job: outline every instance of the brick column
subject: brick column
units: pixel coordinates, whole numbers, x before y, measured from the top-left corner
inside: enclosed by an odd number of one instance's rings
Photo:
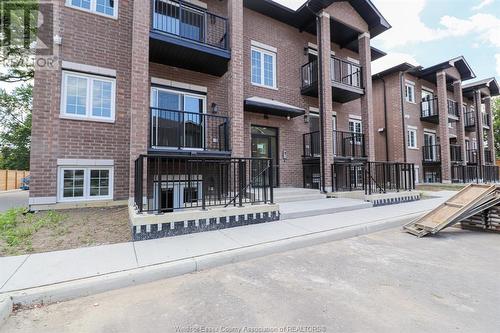
[[[150,93],[149,70],[149,42],[150,20],[150,0],[135,0],[133,4],[132,48],[131,63],[131,96],[130,119],[130,173],[129,194],[132,199],[134,192],[134,179],[135,167],[134,163],[139,155],[147,153],[148,146]]]
[[[482,104],[481,97],[481,92],[478,90],[474,92],[474,104],[475,108],[476,126],[476,135],[478,155],[478,164],[481,166],[485,165],[484,151],[483,136],[484,135],[482,111],[481,104]],[[482,175],[482,171],[480,171],[480,175]]]
[[[374,122],[373,113],[374,115],[373,102],[372,77],[371,70],[371,58],[370,33],[363,33],[358,37],[359,49],[360,63],[362,67],[362,79],[364,86],[364,94],[361,98],[361,110],[363,130],[365,137],[365,142],[367,154],[370,162],[375,160],[375,135]]]
[[[465,135],[465,120],[464,116],[462,112],[463,101],[462,86],[462,81],[455,81],[453,84],[454,94],[454,98],[457,103],[458,110],[459,114],[459,120],[457,123],[457,141],[461,148],[462,161],[462,165],[466,165],[466,158]]]
[[[491,97],[489,96],[485,98],[485,110],[488,115],[489,115],[490,121],[490,128],[488,132],[487,139],[488,137],[488,147],[491,151],[492,159],[494,165],[496,161],[494,142],[494,134],[493,121],[492,104]]]
[[[244,72],[243,61],[244,57],[243,46],[243,0],[227,0],[229,33],[231,54],[231,60],[229,64],[228,77],[228,104],[229,108],[228,113],[230,117],[230,131],[229,131],[232,155],[236,157],[244,157],[244,145],[245,141],[244,132],[244,113],[243,109],[244,103]]]
[[[322,190],[330,190],[332,185],[331,168],[333,161],[333,129],[332,125],[333,109],[331,78],[331,69],[330,65],[331,59],[331,42],[330,19],[330,15],[323,10],[319,17],[321,30],[318,33],[318,52],[320,64],[318,68],[319,74],[318,80],[319,84],[320,126],[321,136],[321,156],[320,161],[323,184],[322,185]]]
[[[443,183],[451,183],[451,170],[450,153],[449,134],[448,121],[447,98],[447,92],[446,73],[442,71],[437,73],[438,110],[439,114],[439,143],[441,147],[441,177]]]

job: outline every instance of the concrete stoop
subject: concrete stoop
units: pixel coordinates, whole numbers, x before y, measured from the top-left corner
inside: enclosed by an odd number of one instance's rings
[[[313,189],[295,188],[275,188],[274,191],[274,202],[279,203],[297,202],[317,200],[324,199],[326,198],[325,194],[320,193],[320,191]]]
[[[240,207],[214,208],[203,210],[199,209],[187,210],[176,212],[158,214],[148,213],[138,213],[131,204],[129,206],[129,217],[132,229],[132,237],[134,241],[166,237],[227,228],[276,221],[280,220],[280,212],[279,205],[275,204],[263,204]]]
[[[328,193],[327,197],[334,198],[348,198],[362,200],[372,203],[374,207],[388,205],[398,204],[400,203],[416,201],[421,199],[422,193],[418,191],[405,191],[399,192],[377,193],[369,195],[365,194],[364,191],[354,191],[350,192],[336,192]]]

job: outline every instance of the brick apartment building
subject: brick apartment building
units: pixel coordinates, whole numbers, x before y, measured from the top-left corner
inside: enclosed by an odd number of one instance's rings
[[[30,205],[34,208],[91,202],[98,203],[121,202],[133,197],[140,210],[169,211],[174,208],[198,206],[200,200],[211,193],[217,198],[205,205],[214,205],[242,199],[236,193],[245,184],[281,187],[333,188],[332,165],[375,160],[375,140],[371,61],[386,54],[370,46],[370,39],[391,27],[370,1],[327,1],[311,0],[295,11],[268,0],[138,0],[132,1],[60,0],[54,2],[60,42],[57,46],[61,61],[60,71],[36,71],[35,77],[32,143]],[[268,202],[268,191],[257,191],[252,200]],[[267,158],[265,163],[237,158]],[[254,180],[262,175],[267,180]]]
[[[401,161],[415,164],[415,182],[436,183],[498,181],[498,169],[495,165],[494,137],[492,123],[491,97],[499,95],[499,86],[494,78],[464,84],[463,82],[475,78],[475,74],[463,57],[458,57],[427,68],[419,67],[404,63],[375,74],[373,78],[373,85],[376,137],[376,159],[380,161]]]

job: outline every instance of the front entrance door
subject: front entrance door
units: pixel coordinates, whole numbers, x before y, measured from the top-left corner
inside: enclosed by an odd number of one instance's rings
[[[279,167],[278,144],[278,129],[269,127],[252,126],[251,135],[252,157],[257,158],[271,158],[273,162],[273,186],[279,186]]]

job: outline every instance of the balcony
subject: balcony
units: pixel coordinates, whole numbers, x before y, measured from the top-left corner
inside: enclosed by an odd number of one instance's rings
[[[360,159],[366,159],[365,143],[365,139],[364,134],[355,132],[349,132],[333,130],[333,147],[334,159],[338,160],[349,159],[347,160]]]
[[[475,120],[475,112],[473,111],[469,111],[464,113],[464,124],[465,130],[470,132],[475,130],[476,121]]]
[[[317,131],[309,133],[303,134],[303,157],[306,158],[316,158],[320,157],[320,132],[318,131]]]
[[[462,149],[461,145],[450,145],[450,158],[451,162],[456,163],[462,162],[463,161],[462,152],[461,148]]]
[[[448,115],[450,120],[454,121],[458,121],[459,119],[460,114],[459,113],[458,103],[452,100],[449,100],[448,98],[447,103]]]
[[[485,163],[492,164],[493,162],[493,155],[491,150],[487,148],[485,149],[484,150],[484,157]]]
[[[437,97],[431,99],[425,100],[421,102],[421,118],[420,116],[421,121],[424,121],[437,124],[439,123],[438,101]]]
[[[429,146],[424,146],[422,147],[423,159],[423,164],[437,164],[441,163],[440,148],[441,150],[440,145],[427,145]]]
[[[490,120],[490,115],[486,113],[482,112],[483,122],[483,128],[488,129],[489,129],[491,125]]]
[[[467,150],[466,151],[466,160],[467,164],[478,164],[478,154],[477,149],[469,149]]]
[[[332,98],[334,102],[345,103],[359,98],[364,95],[362,69],[360,65],[341,59],[335,57],[331,57],[330,65],[332,92]],[[301,93],[307,96],[318,97],[318,61],[316,59],[302,66],[301,71],[302,86],[301,87]]]
[[[180,1],[164,0],[152,0],[152,7],[150,39],[150,60],[154,62],[209,74],[218,76],[222,76],[227,70],[230,57],[227,18],[222,17],[195,6]]]
[[[229,120],[227,117],[202,113],[196,113],[173,110],[154,108],[150,108],[150,147],[151,151],[162,152],[168,151],[173,152],[180,153],[184,152],[189,153],[204,154],[209,153],[223,155],[229,154]]]

